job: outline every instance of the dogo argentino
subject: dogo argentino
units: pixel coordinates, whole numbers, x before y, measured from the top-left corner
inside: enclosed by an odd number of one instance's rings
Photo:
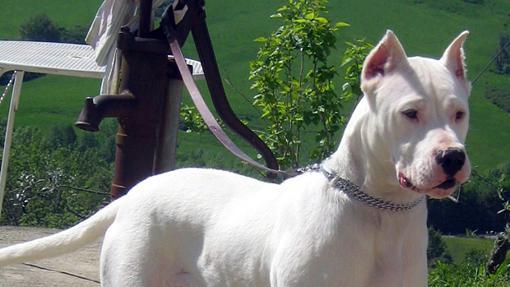
[[[427,211],[425,197],[444,198],[452,193],[457,185],[466,181],[470,173],[470,164],[463,145],[468,129],[470,84],[467,80],[462,45],[469,32],[462,32],[447,48],[440,60],[418,57],[408,58],[394,33],[389,30],[364,61],[360,84],[364,94],[346,128],[337,151],[316,168],[278,184],[268,183],[225,171],[206,169],[183,169],[151,177],[138,184],[124,197],[115,201],[78,225],[51,236],[5,248],[0,250],[0,266],[62,254],[76,249],[105,234],[101,255],[101,286],[131,287],[159,286],[230,286],[315,287],[319,286],[360,287],[418,287],[427,285]]]

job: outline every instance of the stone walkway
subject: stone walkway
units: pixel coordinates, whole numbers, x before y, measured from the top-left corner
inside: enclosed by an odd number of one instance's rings
[[[76,252],[54,258],[30,262],[25,262],[38,267],[20,264],[4,267],[0,267],[0,287],[94,287],[98,287],[99,283],[92,281],[99,281],[99,261],[100,239],[98,241]],[[49,235],[57,232],[60,230],[53,229],[0,226],[0,247],[2,247]],[[84,277],[84,279],[79,278],[64,273],[68,273],[79,276]]]

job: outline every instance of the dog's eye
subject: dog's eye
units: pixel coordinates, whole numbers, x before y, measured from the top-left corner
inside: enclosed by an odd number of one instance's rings
[[[418,118],[418,111],[413,109],[408,109],[410,110],[406,110],[402,112],[403,115],[409,119],[413,120],[417,120]]]
[[[458,121],[462,120],[464,118],[465,114],[465,112],[461,111],[457,111],[455,116],[455,120]]]

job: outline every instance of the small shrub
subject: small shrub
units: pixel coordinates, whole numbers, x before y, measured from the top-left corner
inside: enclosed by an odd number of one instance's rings
[[[485,93],[485,97],[488,99],[495,105],[504,111],[508,113],[510,113],[510,91],[507,89],[499,88],[491,86],[492,87],[487,87]],[[510,65],[508,65],[508,69],[510,73]]]
[[[111,164],[105,161],[98,151],[100,146],[79,146],[82,137],[76,137],[74,131],[65,127],[52,129],[48,135],[44,135],[40,130],[32,128],[17,128],[14,133],[13,143],[6,190],[0,224],[11,225],[31,225],[63,228],[72,225],[88,216],[102,206],[105,201],[109,199],[109,190],[112,168]],[[77,147],[83,147],[82,151]]]
[[[77,25],[70,28],[67,28],[60,26],[52,21],[46,14],[38,14],[33,16],[21,25],[19,32],[22,40],[31,41],[54,42],[59,42],[77,44],[85,44],[85,38],[88,31],[88,27]]]
[[[31,41],[61,42],[62,29],[52,22],[52,20],[45,14],[38,14],[28,19],[27,22],[23,23],[20,27],[19,34],[20,32],[21,39]]]
[[[77,25],[68,29],[61,27],[61,42],[65,43],[78,44],[85,44],[85,38],[87,34],[88,30],[88,28],[84,26]]]
[[[473,266],[480,266],[486,263],[488,259],[488,254],[482,250],[476,249],[472,249],[467,252],[464,259],[464,262]]]
[[[203,132],[208,130],[208,128],[198,111],[194,106],[184,105],[180,107],[179,116],[179,129],[188,132]]]
[[[497,56],[494,65],[495,63],[495,70],[497,73],[504,74],[510,74],[510,47],[508,47],[508,43],[510,42],[510,35],[507,33],[502,33],[499,39],[498,48],[496,52]]]
[[[452,258],[447,248],[446,243],[442,240],[441,233],[433,228],[429,228],[429,239],[427,253],[427,257],[429,266],[435,266],[437,261],[441,261],[447,263],[452,263]]]

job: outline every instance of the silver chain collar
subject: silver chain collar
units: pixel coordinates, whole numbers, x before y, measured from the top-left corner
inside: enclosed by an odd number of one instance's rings
[[[355,199],[370,206],[378,209],[385,210],[393,212],[405,212],[410,210],[417,206],[424,200],[425,196],[423,196],[411,202],[405,203],[397,203],[381,199],[370,195],[362,191],[360,187],[349,181],[338,176],[335,172],[327,170],[323,165],[315,164],[307,167],[302,171],[310,171],[308,170],[318,171],[322,172],[325,177],[332,182],[332,185],[346,194],[350,197]]]

